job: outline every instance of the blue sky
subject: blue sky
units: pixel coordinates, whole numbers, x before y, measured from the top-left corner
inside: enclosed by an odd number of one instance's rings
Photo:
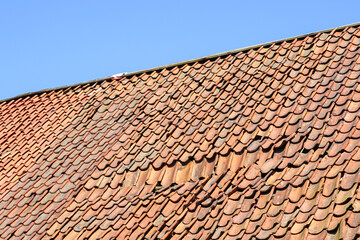
[[[234,1],[185,1],[109,1],[85,1],[43,1],[33,0],[31,1],[0,1],[0,82],[0,100],[29,92],[83,82],[123,72],[130,72],[172,63],[280,39],[350,24],[360,21],[359,9],[360,1]]]

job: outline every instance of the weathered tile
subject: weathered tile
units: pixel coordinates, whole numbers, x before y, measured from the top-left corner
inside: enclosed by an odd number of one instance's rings
[[[118,76],[96,82],[39,93],[0,102],[0,238],[60,239],[65,238],[93,239],[130,238],[249,239],[253,238],[266,239],[316,239],[354,237],[360,235],[359,216],[360,122],[358,118],[360,109],[360,86],[357,81],[360,74],[358,51],[360,35],[359,26],[355,25],[256,48],[156,70],[146,71],[141,74]]]

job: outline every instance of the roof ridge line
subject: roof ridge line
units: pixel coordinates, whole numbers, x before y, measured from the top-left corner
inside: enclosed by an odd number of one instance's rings
[[[236,53],[250,50],[282,42],[303,38],[321,33],[323,33],[335,31],[344,29],[348,27],[359,26],[360,22],[342,26],[328,29],[315,32],[313,32],[292,37],[272,41],[241,48],[227,51],[201,57],[187,60],[174,63],[146,69],[127,73],[123,75],[124,77],[129,76],[141,74],[146,72],[155,71],[162,69],[188,64],[211,59]]]
[[[246,51],[282,42],[289,41],[315,35],[320,33],[324,33],[341,30],[350,27],[359,26],[360,22],[336,27],[314,32],[309,33],[287,38],[272,41],[250,46],[228,51],[196,58],[191,59],[174,63],[146,69],[142,70],[135,71],[123,74],[122,77],[127,77],[142,74],[148,72],[156,71],[164,69],[183,65],[211,59],[228,55]],[[111,80],[113,75],[88,81],[79,83],[52,88],[50,88],[18,95],[14,97],[7,98],[0,101],[1,103],[22,98],[29,96],[40,94],[52,91],[63,90],[61,89],[71,88],[84,85],[96,83],[104,81]]]

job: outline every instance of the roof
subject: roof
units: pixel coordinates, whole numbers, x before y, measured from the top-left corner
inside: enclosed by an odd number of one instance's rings
[[[109,239],[113,238],[148,239],[184,238],[211,239],[282,239],[313,239],[360,238],[360,147],[360,57],[360,25],[356,24],[308,35],[149,70],[62,88],[33,93],[2,101],[0,107],[0,238],[43,239]]]

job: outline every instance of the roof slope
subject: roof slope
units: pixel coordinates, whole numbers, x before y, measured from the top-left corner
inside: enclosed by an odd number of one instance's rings
[[[156,238],[241,239],[258,238],[331,239],[340,237],[355,238],[360,236],[360,147],[360,26],[355,25],[226,54],[220,56],[111,79],[34,94],[2,102],[0,108],[0,237],[4,239],[14,238],[41,239],[49,238],[62,239]]]

